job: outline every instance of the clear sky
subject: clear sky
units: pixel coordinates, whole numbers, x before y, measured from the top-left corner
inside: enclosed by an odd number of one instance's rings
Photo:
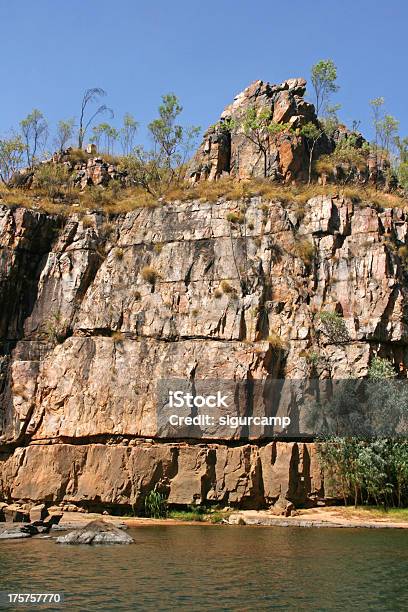
[[[408,4],[405,0],[278,0],[115,0],[0,0],[0,47],[2,60],[0,134],[4,134],[34,107],[41,109],[52,126],[59,119],[77,115],[83,89],[102,86],[108,93],[106,102],[115,112],[114,125],[121,122],[124,112],[129,111],[144,126],[155,116],[161,93],[176,92],[184,107],[183,122],[206,127],[215,121],[226,104],[253,80],[262,79],[275,83],[296,76],[309,77],[311,65],[321,58],[331,58],[337,63],[340,90],[333,100],[343,105],[340,116],[346,123],[359,118],[364,133],[371,136],[368,100],[378,96],[385,96],[387,112],[400,119],[402,136],[408,135],[408,118],[406,108],[408,98],[407,59]],[[145,137],[143,128],[139,136],[142,142]]]

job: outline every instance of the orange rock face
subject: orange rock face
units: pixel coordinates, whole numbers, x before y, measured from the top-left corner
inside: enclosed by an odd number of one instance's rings
[[[194,182],[201,180],[215,180],[225,175],[240,179],[259,178],[265,177],[287,181],[307,176],[307,156],[302,139],[297,130],[310,121],[315,122],[316,118],[313,105],[303,100],[306,84],[305,79],[290,79],[279,85],[273,85],[257,80],[237,96],[232,104],[226,107],[218,124],[207,131],[202,144],[189,166],[189,177]],[[266,131],[261,136],[262,148],[245,134],[242,121],[249,108],[258,111],[266,111],[270,113],[271,119],[276,124],[287,124],[291,129],[275,136]],[[231,120],[233,128],[227,129]]]
[[[273,504],[280,500],[303,505],[324,494],[313,445],[250,437],[244,440],[232,430],[220,438],[216,431],[201,430],[195,441],[161,437],[157,424],[157,379],[178,377],[186,381],[212,380],[253,381],[281,379],[304,381],[311,376],[310,354],[317,355],[317,375],[324,380],[365,376],[373,354],[390,358],[403,373],[408,367],[405,270],[397,246],[408,241],[407,213],[396,208],[380,209],[339,197],[318,196],[299,206],[296,202],[272,202],[256,197],[242,201],[172,203],[139,209],[115,218],[115,232],[106,233],[106,220],[98,212],[89,215],[85,224],[76,214],[66,218],[63,227],[55,216],[24,209],[0,207],[1,282],[0,477],[0,501],[64,501],[81,504],[141,504],[146,491],[160,483],[174,505],[211,501],[250,508]],[[332,338],[317,315],[323,311],[342,313],[342,338]],[[305,411],[283,395],[276,414],[289,413],[303,427]],[[243,413],[257,414],[258,404],[238,404]],[[158,272],[154,285],[142,274],[147,266]],[[232,223],[231,214],[244,213],[245,223]]]

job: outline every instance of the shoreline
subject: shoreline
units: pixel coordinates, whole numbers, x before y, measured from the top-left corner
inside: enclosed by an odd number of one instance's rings
[[[211,514],[203,515],[203,520],[193,520],[168,517],[170,518],[125,517],[94,513],[64,512],[59,523],[53,526],[51,531],[21,537],[20,529],[30,523],[22,523],[4,522],[0,523],[0,540],[7,542],[29,538],[46,539],[55,539],[61,532],[65,533],[84,527],[93,521],[104,521],[122,529],[136,529],[146,527],[212,526],[233,527],[269,527],[319,529],[323,528],[340,529],[408,529],[408,518],[403,515],[399,519],[385,513],[380,514],[378,510],[362,509],[356,509],[348,507],[321,507],[309,509],[303,509],[295,511],[294,515],[287,517],[275,514],[270,510],[241,510],[226,512],[219,522],[211,521]],[[12,532],[10,535],[3,532]]]
[[[397,520],[391,516],[383,516],[379,517],[361,516],[366,511],[361,511],[359,516],[352,516],[359,513],[348,507],[324,507],[322,508],[304,509],[296,511],[296,515],[287,517],[277,515],[267,510],[239,510],[226,514],[223,522],[213,523],[208,520],[184,520],[172,518],[122,517],[92,513],[88,514],[81,514],[73,512],[65,512],[58,526],[58,530],[79,527],[84,525],[92,520],[104,520],[119,525],[131,528],[150,526],[253,526],[321,528],[383,528],[408,529],[408,520]]]

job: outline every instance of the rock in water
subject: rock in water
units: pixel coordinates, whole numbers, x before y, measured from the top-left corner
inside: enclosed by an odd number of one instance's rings
[[[15,525],[7,527],[0,529],[0,540],[7,539],[19,539],[31,537],[32,535],[36,535],[39,533],[38,529],[34,526],[28,524],[26,525]]]
[[[83,527],[70,532],[63,536],[58,537],[56,540],[57,543],[68,544],[129,544],[134,542],[133,538],[117,527],[104,521],[92,521]]]

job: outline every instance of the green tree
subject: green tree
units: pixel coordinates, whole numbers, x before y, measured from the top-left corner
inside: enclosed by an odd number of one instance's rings
[[[391,149],[392,144],[395,143],[395,138],[398,131],[399,125],[399,121],[390,115],[385,115],[383,119],[379,123],[378,127],[379,133],[379,137],[381,149],[384,150],[389,160],[390,159]]]
[[[312,170],[312,166],[315,148],[318,142],[324,133],[324,128],[315,124],[311,122],[309,122],[301,128],[301,134],[303,135],[308,152],[309,159],[308,164],[308,186],[311,182]]]
[[[332,59],[328,59],[326,60],[321,60],[312,67],[311,74],[311,79],[314,91],[316,115],[319,116],[321,110],[325,110],[330,100],[332,94],[338,91],[339,88],[336,82],[337,78],[337,68]]]
[[[20,122],[20,126],[25,146],[28,166],[32,168],[37,159],[37,152],[45,147],[48,136],[48,125],[41,111],[35,109],[24,119]]]
[[[398,156],[400,163],[408,163],[408,137],[401,138],[397,135],[394,139],[394,142],[398,152]]]
[[[241,120],[241,124],[243,132],[247,139],[254,144],[258,153],[263,157],[263,176],[266,178],[268,174],[268,170],[267,166],[271,143],[270,138],[290,128],[288,124],[279,124],[272,121],[272,111],[268,108],[264,108],[258,109],[254,107],[249,107]]]
[[[150,123],[148,127],[153,144],[153,149],[149,151],[141,146],[135,147],[130,155],[123,160],[122,167],[127,170],[130,177],[134,184],[141,186],[154,196],[162,194],[169,186],[171,182],[180,178],[184,164],[188,156],[194,148],[200,128],[195,126],[185,127],[178,123],[178,118],[183,108],[174,94],[162,95],[162,103],[159,107],[159,117]]]
[[[159,107],[159,117],[151,122],[148,127],[154,146],[154,151],[160,164],[168,170],[170,176],[173,177],[175,168],[184,162],[189,151],[191,150],[192,144],[198,135],[200,128],[194,127],[185,128],[178,123],[177,120],[183,109],[179,102],[178,97],[171,93],[162,96],[162,103]]]
[[[385,102],[384,97],[378,97],[373,99],[369,102],[371,109],[372,113],[373,125],[375,133],[375,138],[374,143],[376,149],[378,146],[379,135],[378,132],[378,126],[380,122],[383,112],[383,106]]]
[[[134,141],[136,133],[138,129],[138,123],[130,113],[125,113],[123,121],[123,125],[120,131],[120,138],[122,149],[123,155],[129,155],[134,147]]]
[[[408,162],[404,162],[400,163],[397,170],[398,180],[400,184],[407,193],[408,191]]]
[[[397,160],[396,172],[399,183],[406,192],[408,192],[408,137],[401,138],[397,135],[394,139],[394,144],[396,148],[398,153]]]
[[[383,97],[379,97],[370,101],[370,105],[372,112],[373,124],[375,135],[374,143],[372,145],[376,160],[376,167],[382,169],[384,158],[390,160],[391,154],[391,146],[396,143],[397,137],[397,133],[399,125],[399,121],[392,116],[384,113],[384,104],[385,102]]]
[[[54,143],[58,150],[61,152],[65,149],[67,145],[72,138],[74,133],[75,121],[74,117],[66,120],[60,120],[57,125],[57,129],[55,138]]]
[[[87,120],[86,117],[88,107],[98,100],[102,97],[106,96],[106,91],[101,88],[91,88],[84,92],[81,104],[78,135],[78,148],[82,150],[85,136],[89,128],[96,117],[101,114],[108,114],[112,119],[113,115],[113,111],[104,104],[100,105],[90,116]]]
[[[114,145],[117,140],[119,136],[118,130],[109,124],[105,122],[93,127],[93,134],[90,140],[96,144],[97,148],[108,154],[114,153],[113,152]]]
[[[6,185],[17,170],[21,168],[24,154],[26,150],[26,146],[19,135],[13,135],[8,138],[0,139],[0,180]]]
[[[401,507],[404,498],[406,498],[408,491],[408,440],[397,440],[393,442],[389,455],[391,459],[393,474],[396,485],[396,494],[398,507]]]

